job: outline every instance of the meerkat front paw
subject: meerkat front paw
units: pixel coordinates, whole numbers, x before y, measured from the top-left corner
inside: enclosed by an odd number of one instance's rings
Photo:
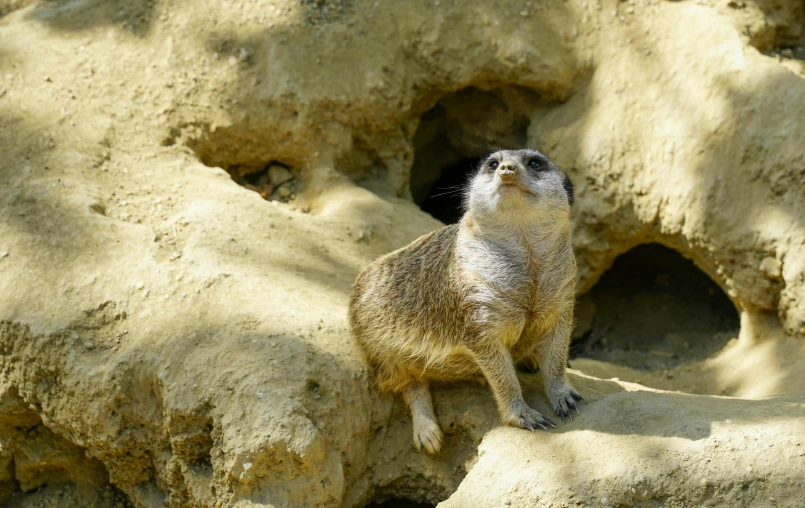
[[[555,424],[550,420],[537,411],[531,408],[523,402],[513,409],[507,419],[507,424],[529,430],[533,432],[536,426],[546,431],[548,426],[555,428]]]
[[[415,417],[413,423],[413,438],[415,446],[420,452],[425,451],[430,454],[434,454],[439,452],[441,447],[443,437],[443,433],[440,428],[438,422],[424,417]]]
[[[574,409],[580,416],[580,410],[575,402],[584,400],[565,380],[554,385],[548,391],[547,395],[555,411],[561,418],[564,424],[567,416],[572,423],[571,409]]]

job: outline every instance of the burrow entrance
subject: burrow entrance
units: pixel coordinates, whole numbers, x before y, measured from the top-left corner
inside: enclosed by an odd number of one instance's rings
[[[703,360],[722,349],[732,338],[737,336],[740,325],[739,315],[732,303],[720,288],[691,262],[675,251],[658,244],[646,244],[637,247],[618,257],[611,268],[588,293],[581,298],[577,308],[577,321],[590,323],[587,332],[571,345],[571,358],[585,357],[645,371],[667,370],[686,364]]]
[[[419,127],[414,137],[415,156],[411,173],[411,192],[414,200],[423,210],[445,223],[455,223],[461,218],[462,188],[472,173],[476,170],[481,158],[494,150],[522,148],[526,145],[529,122],[529,112],[541,99],[536,92],[516,87],[505,87],[489,90],[470,87],[447,95],[422,116]]]
[[[436,506],[433,504],[421,503],[411,500],[403,498],[392,498],[380,503],[371,503],[365,508],[432,508]]]
[[[191,124],[174,127],[162,142],[166,146],[181,144],[185,145],[193,151],[205,166],[223,168],[236,183],[260,195],[264,200],[288,202],[295,199],[298,188],[298,166],[293,160],[277,159],[272,150],[281,143],[275,143],[270,132],[266,132],[259,129],[251,130],[243,126],[223,127],[212,130],[208,127]],[[292,110],[289,115],[296,115]]]

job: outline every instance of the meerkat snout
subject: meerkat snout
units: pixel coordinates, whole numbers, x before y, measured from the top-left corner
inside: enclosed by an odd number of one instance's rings
[[[519,168],[517,162],[510,159],[505,160],[499,165],[498,170],[499,173],[516,173]]]
[[[549,159],[536,150],[498,151],[485,158],[465,190],[464,214],[459,224],[447,226],[417,239],[409,245],[376,260],[358,276],[348,312],[352,332],[366,354],[380,389],[400,394],[411,410],[415,446],[432,454],[439,450],[444,436],[433,409],[429,384],[485,377],[491,387],[504,423],[531,430],[552,428],[555,424],[525,403],[514,364],[538,365],[548,399],[563,422],[577,406],[580,396],[570,385],[565,374],[573,315],[576,266],[571,244],[570,212],[573,201],[572,182]]]
[[[508,160],[510,161],[505,161],[498,167],[497,172],[498,175],[503,182],[508,183],[514,182],[518,176],[517,174],[518,170],[517,166],[515,162]]]

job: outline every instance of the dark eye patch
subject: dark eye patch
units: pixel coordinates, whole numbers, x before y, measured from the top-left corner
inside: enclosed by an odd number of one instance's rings
[[[538,157],[534,157],[529,160],[527,164],[530,169],[534,170],[539,171],[543,170],[547,168],[547,161]]]
[[[573,184],[570,178],[567,174],[563,174],[563,186],[567,194],[568,198],[569,205],[572,207],[574,204],[574,189]]]

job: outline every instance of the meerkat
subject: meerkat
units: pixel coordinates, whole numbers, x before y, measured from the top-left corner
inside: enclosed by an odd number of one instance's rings
[[[498,151],[484,158],[464,190],[464,213],[458,224],[448,225],[370,263],[357,277],[349,308],[349,319],[352,332],[365,353],[381,391],[400,394],[409,407],[413,422],[413,442],[420,451],[438,453],[444,437],[434,412],[430,384],[484,377],[492,390],[503,423],[530,430],[555,426],[553,422],[525,403],[514,365],[529,364],[539,366],[548,400],[563,422],[583,399],[569,384],[565,371],[573,322],[576,268],[571,242],[571,209],[574,201],[572,181],[549,158],[534,149]]]

